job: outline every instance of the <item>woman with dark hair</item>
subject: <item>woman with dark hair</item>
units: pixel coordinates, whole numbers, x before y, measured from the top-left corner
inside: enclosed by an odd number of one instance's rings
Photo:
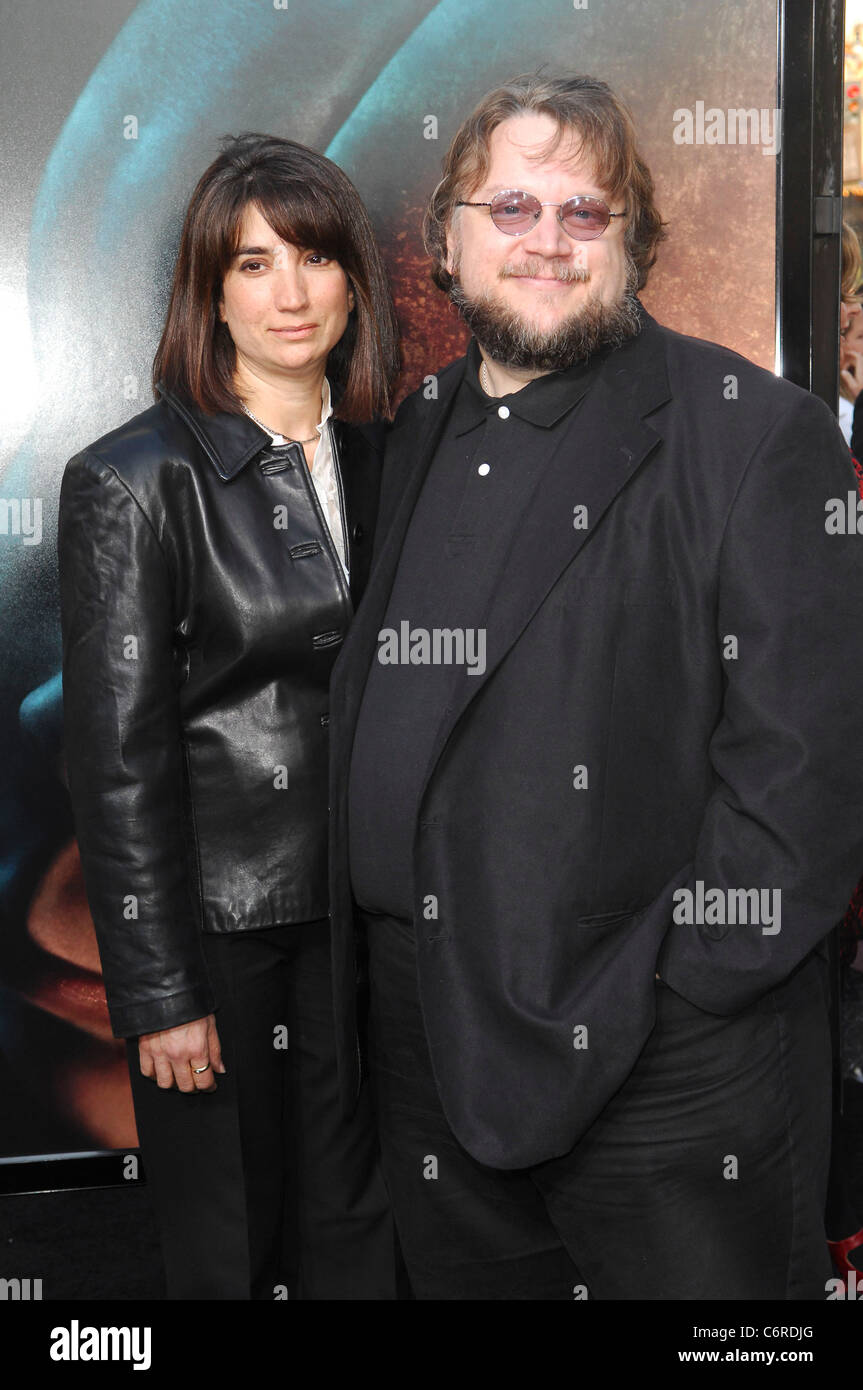
[[[365,1086],[351,1120],[338,1107],[327,892],[328,678],[367,575],[377,502],[381,432],[398,361],[397,329],[386,278],[367,214],[349,178],[325,157],[285,139],[247,134],[229,141],[199,181],[186,213],[162,338],[153,363],[156,404],[71,458],[62,483],[59,526],[66,762],[88,900],[96,929],[113,1032],[126,1039],[138,1134],[159,1225],[170,1299],[394,1298],[394,1241]]]

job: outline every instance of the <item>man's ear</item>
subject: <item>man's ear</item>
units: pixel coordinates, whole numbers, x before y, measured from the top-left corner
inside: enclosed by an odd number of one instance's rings
[[[444,267],[452,277],[458,269],[460,257],[460,247],[458,233],[454,224],[455,212],[445,228],[445,250]]]
[[[446,254],[445,256],[444,265],[447,272],[452,275],[454,266],[453,237],[451,226],[446,227],[445,239]]]

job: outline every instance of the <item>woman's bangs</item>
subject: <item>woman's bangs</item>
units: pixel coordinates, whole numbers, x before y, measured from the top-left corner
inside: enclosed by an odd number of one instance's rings
[[[307,251],[317,251],[330,258],[341,260],[347,244],[341,219],[327,195],[306,185],[297,184],[279,187],[278,192],[272,189],[262,190],[249,198],[238,216],[235,231],[233,251],[238,248],[243,211],[251,203],[256,205],[264,218],[279,238]]]

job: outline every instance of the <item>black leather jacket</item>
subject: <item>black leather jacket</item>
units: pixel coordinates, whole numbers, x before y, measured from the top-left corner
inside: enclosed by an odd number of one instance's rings
[[[269,436],[243,414],[204,415],[193,403],[160,387],[161,400],[68,461],[61,487],[59,537],[66,765],[87,894],[98,938],[112,1027],[116,1036],[133,1036],[205,1016],[215,1007],[201,947],[200,932],[230,932],[327,917],[328,680],[368,571],[379,484],[381,429],[330,422],[348,520],[349,589],[299,444],[274,447]]]

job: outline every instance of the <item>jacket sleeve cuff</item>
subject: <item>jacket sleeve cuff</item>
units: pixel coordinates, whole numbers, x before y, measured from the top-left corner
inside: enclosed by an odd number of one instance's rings
[[[174,994],[161,999],[149,1000],[139,1004],[109,1005],[110,1020],[115,1037],[126,1038],[173,1027],[205,1017],[216,1009],[212,993],[204,986]]]

